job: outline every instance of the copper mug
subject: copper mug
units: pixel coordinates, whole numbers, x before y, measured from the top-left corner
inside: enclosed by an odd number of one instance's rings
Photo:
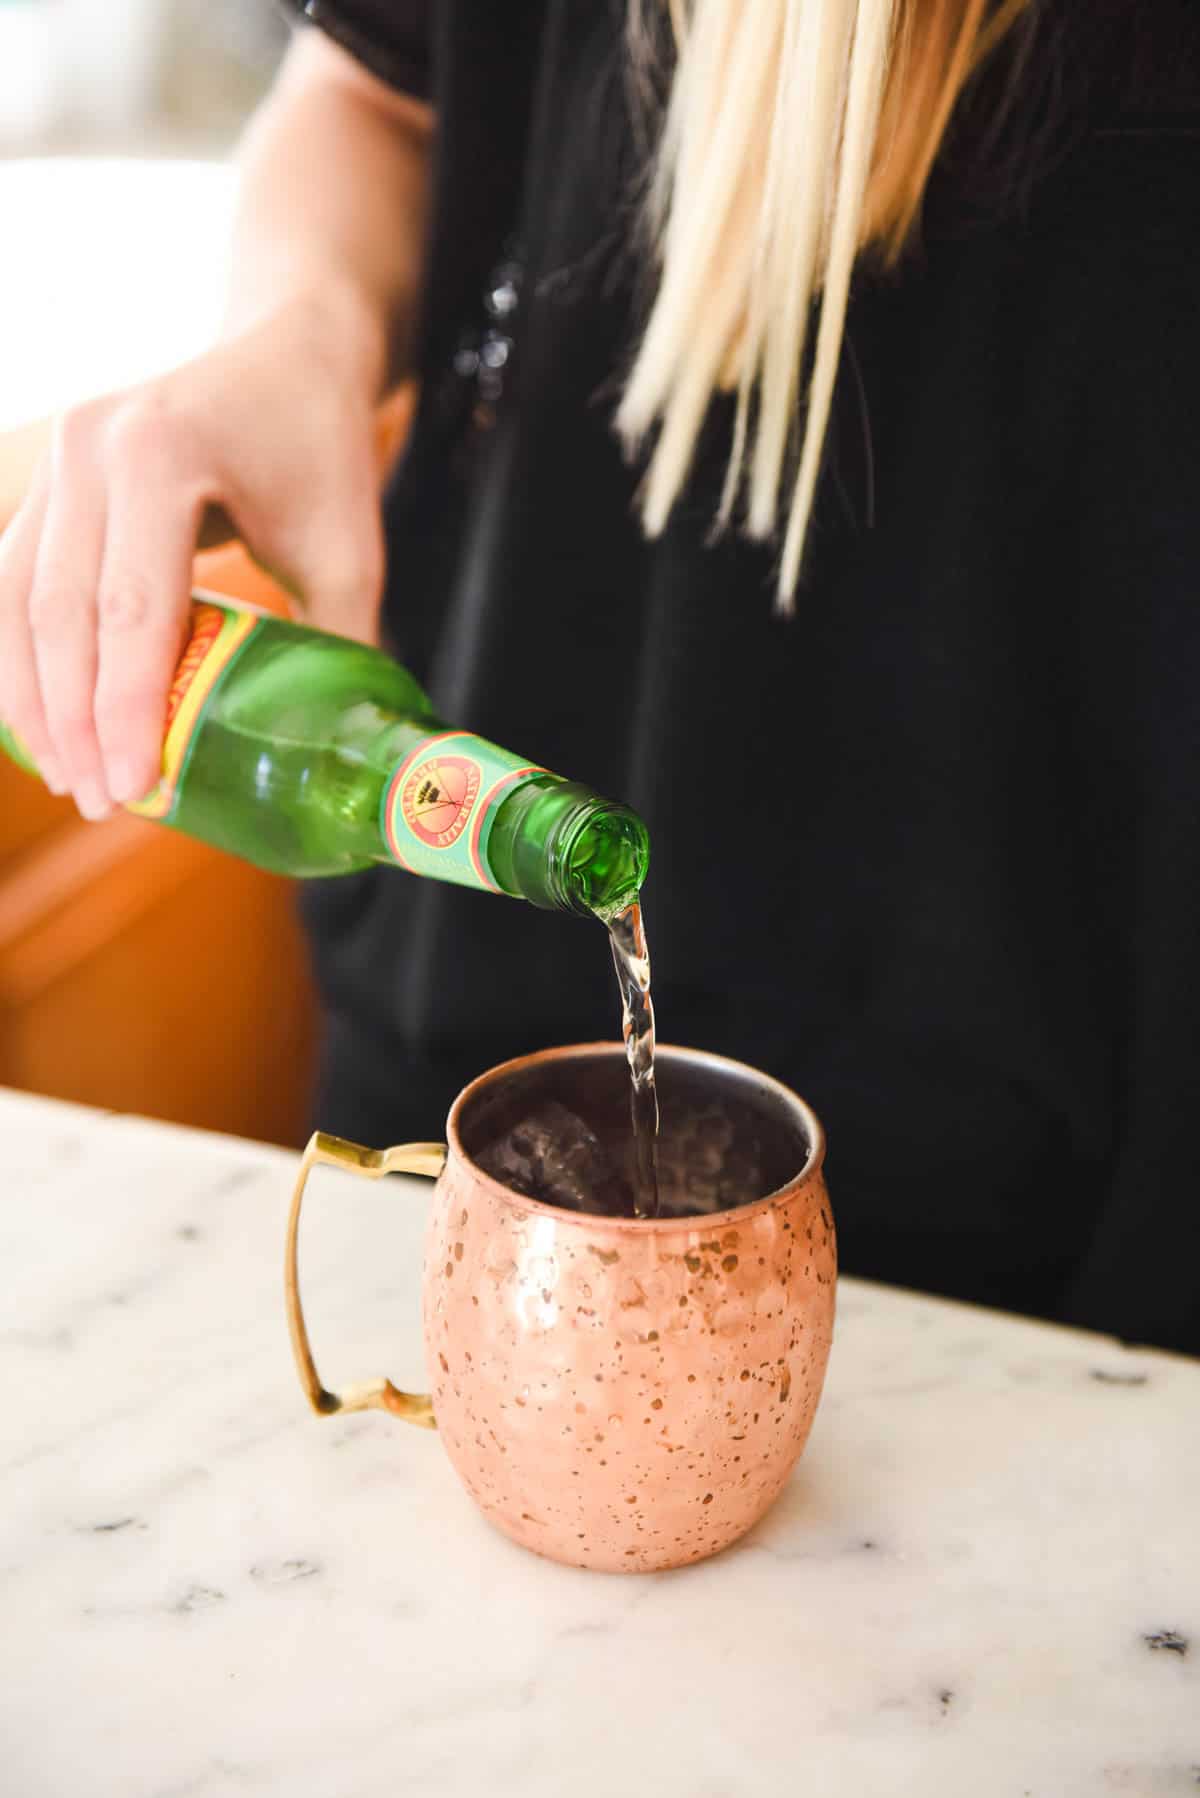
[[[619,1043],[554,1049],[503,1064],[468,1084],[449,1110],[445,1146],[425,1143],[375,1151],[318,1132],[305,1151],[291,1207],[285,1264],[288,1316],[299,1376],[318,1414],[377,1407],[439,1433],[457,1473],[487,1518],[515,1541],[551,1559],[587,1568],[641,1572],[678,1566],[715,1554],[747,1531],[779,1496],[806,1442],[822,1389],[834,1318],[836,1255],[834,1229],[822,1173],[823,1133],[812,1111],[784,1085],[739,1063],[695,1050],[659,1047],[656,1065],[664,1119],[664,1167],[670,1161],[672,1116],[750,1115],[767,1164],[752,1169],[759,1191],[716,1190],[703,1162],[685,1177],[722,1208],[707,1214],[640,1219],[571,1211],[523,1196],[483,1171],[472,1156],[534,1095],[559,1097],[593,1117],[617,1107],[627,1118],[628,1076]],[[320,1162],[373,1178],[395,1171],[435,1177],[424,1255],[422,1320],[431,1395],[406,1394],[382,1378],[334,1394],[321,1385],[309,1345],[297,1282],[297,1229],[308,1174]]]

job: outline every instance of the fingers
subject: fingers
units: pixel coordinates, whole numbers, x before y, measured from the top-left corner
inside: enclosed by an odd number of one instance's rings
[[[47,465],[0,545],[0,716],[21,737],[49,783],[72,791],[85,818],[146,796],[158,778],[167,697],[188,615],[192,553],[202,527],[227,531],[235,523],[254,554],[308,600],[308,615],[318,627],[370,642],[376,641],[383,570],[383,539],[369,400],[353,393],[337,355],[312,356],[312,327],[284,308],[277,322],[146,386],[77,407],[59,422]],[[298,403],[295,369],[304,356],[312,376]]]
[[[377,643],[384,568],[384,545],[379,471],[375,460],[372,410],[317,382],[295,424],[284,455],[276,441],[269,481],[264,466],[255,466],[241,445],[240,453],[218,468],[216,485],[256,561],[292,595],[306,624],[368,643]]]
[[[29,615],[29,603],[49,488],[49,463],[43,463],[20,510],[0,539],[0,718],[19,738],[32,757],[48,787],[57,794],[66,792],[66,783],[51,740],[43,709]]]
[[[314,509],[302,537],[288,546],[287,565],[304,600],[304,620],[317,628],[369,643],[377,642],[384,567],[384,549],[382,520],[374,468],[367,464],[359,481],[327,493],[320,508]]]
[[[382,530],[377,520],[371,519],[357,532],[333,531],[306,563],[300,586],[305,596],[304,619],[314,627],[374,645],[378,640],[383,564]]]
[[[84,818],[95,821],[108,815],[111,806],[93,712],[97,664],[95,599],[105,536],[104,490],[93,436],[84,414],[68,414],[59,424],[52,454],[51,485],[45,508],[29,599],[29,615],[42,708],[56,763]]]
[[[150,400],[100,402],[67,414],[56,427],[54,446],[36,487],[0,545],[0,715],[18,733],[54,790],[72,790],[84,818],[97,819],[152,790],[158,776],[166,700],[182,639],[189,605],[191,555],[207,491],[184,471],[193,447],[187,431]]]
[[[159,778],[167,696],[180,652],[189,609],[191,563],[202,503],[189,501],[184,484],[173,476],[170,451],[140,439],[124,443],[111,459],[107,488],[107,531],[98,588],[98,660],[94,713],[108,792],[118,804],[143,799]]]

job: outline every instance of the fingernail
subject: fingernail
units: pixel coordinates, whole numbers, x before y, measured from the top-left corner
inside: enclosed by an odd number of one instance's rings
[[[150,788],[139,775],[136,763],[118,758],[108,768],[108,781],[111,797],[118,804],[132,803],[145,797]]]
[[[60,797],[65,795],[68,789],[67,784],[57,763],[43,761],[40,765],[40,770],[43,781],[50,792],[55,796]]]
[[[93,822],[102,820],[110,815],[112,808],[107,795],[99,785],[92,781],[86,781],[79,785],[75,793],[75,799],[78,810],[85,820]]]

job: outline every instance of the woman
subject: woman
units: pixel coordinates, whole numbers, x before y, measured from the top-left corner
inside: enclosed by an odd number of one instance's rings
[[[200,515],[213,504],[303,593],[316,623],[351,634],[383,633],[451,717],[639,807],[656,845],[648,905],[663,1033],[760,1063],[807,1094],[825,1120],[845,1268],[1195,1351],[1200,1349],[1200,1150],[1189,1107],[1200,1067],[1198,519],[1195,444],[1200,28],[1184,0],[985,5],[984,0],[641,0],[631,15],[593,1],[311,0],[310,20],[247,141],[235,289],[222,345],[179,373],[65,418],[51,459],[0,549],[0,710],[89,817],[148,786]],[[313,891],[308,904],[328,1022],[320,1123],[369,1141],[428,1134],[463,1078],[522,1049],[615,1031],[615,996],[598,932],[465,892],[379,873]],[[372,404],[406,370],[422,379],[418,424],[384,508],[388,572],[370,477]]]

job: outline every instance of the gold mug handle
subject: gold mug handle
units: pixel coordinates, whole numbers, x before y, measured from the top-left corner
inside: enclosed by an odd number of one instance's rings
[[[333,1166],[373,1180],[395,1171],[437,1179],[445,1165],[446,1148],[438,1143],[414,1143],[377,1151],[319,1131],[312,1136],[304,1152],[292,1200],[288,1226],[285,1266],[285,1293],[290,1336],[299,1376],[313,1410],[324,1416],[379,1407],[419,1427],[436,1428],[430,1396],[403,1392],[385,1377],[352,1384],[339,1395],[323,1387],[311,1351],[300,1298],[298,1274],[298,1238],[301,1207],[309,1175],[318,1163]]]

